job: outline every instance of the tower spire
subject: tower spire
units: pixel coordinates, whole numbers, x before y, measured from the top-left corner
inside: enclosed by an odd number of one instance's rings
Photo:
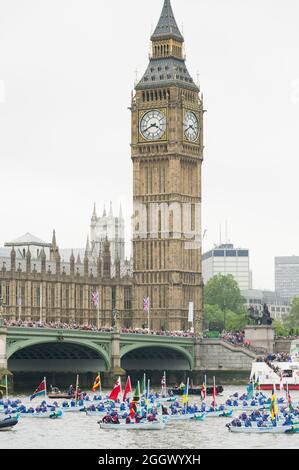
[[[92,215],[92,220],[96,220],[97,218],[96,207],[96,203],[94,202],[93,214]]]
[[[151,40],[158,40],[169,39],[171,38],[181,42],[185,41],[178,27],[177,23],[175,19],[170,0],[164,0],[163,8],[157,25],[151,37]]]
[[[52,240],[52,244],[53,248],[56,248],[57,244],[56,243],[56,237],[55,228],[53,231]]]
[[[139,82],[135,87],[135,90],[146,90],[152,88],[171,86],[178,86],[198,93],[199,89],[193,80],[187,69],[185,62],[184,42],[184,38],[177,24],[172,8],[170,0],[164,0],[164,4],[162,10],[158,23],[151,37],[152,47],[152,51],[150,55],[150,62],[145,73]]]

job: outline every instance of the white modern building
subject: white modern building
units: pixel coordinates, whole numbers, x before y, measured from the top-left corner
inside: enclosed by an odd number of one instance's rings
[[[278,294],[283,298],[289,300],[295,297],[299,296],[299,256],[281,256],[279,257],[275,257],[275,289]]]
[[[231,244],[222,244],[207,252],[202,255],[202,270],[204,282],[205,283],[214,276],[218,274],[226,275],[231,274],[239,285],[240,290],[247,290],[252,288],[252,274],[249,265],[249,250],[242,248],[236,248]]]

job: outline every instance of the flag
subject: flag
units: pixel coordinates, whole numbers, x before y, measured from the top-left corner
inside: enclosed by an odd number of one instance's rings
[[[183,404],[187,404],[188,400],[189,383],[189,377],[187,380],[187,383],[184,390],[183,399]]]
[[[205,401],[206,397],[206,393],[205,384],[203,383],[201,388],[202,398],[203,396],[202,400]]]
[[[136,386],[135,391],[133,396],[133,400],[132,401],[136,403],[139,402],[140,398],[140,393],[139,393],[140,391],[139,380],[138,383]]]
[[[109,399],[112,400],[116,401],[120,392],[121,392],[121,381],[120,376],[116,381],[114,387],[109,396]]]
[[[132,392],[132,390],[130,376],[128,376],[126,383],[124,392],[123,397],[123,402],[125,401],[128,394]]]
[[[164,370],[164,373],[161,379],[161,382],[162,394],[163,392],[166,387],[166,373]]]
[[[144,373],[140,386],[140,392],[142,396],[146,390],[146,376]]]
[[[94,307],[98,308],[99,306],[99,294],[96,290],[95,292],[92,292],[91,296],[92,302],[94,306]]]
[[[143,307],[144,311],[149,311],[150,305],[150,299],[151,298],[147,297],[143,299]]]
[[[249,398],[252,398],[253,397],[254,389],[254,379],[252,379],[252,382],[251,380],[247,387],[247,393]]]
[[[272,420],[276,419],[276,417],[278,413],[276,402],[275,389],[275,385],[273,385],[273,387],[271,399],[270,410],[271,418]]]
[[[99,388],[101,387],[101,382],[100,375],[99,373],[95,379],[94,384],[92,388],[93,393],[94,392]]]
[[[135,402],[133,400],[130,405],[130,410],[129,412],[132,419],[134,418],[137,411],[137,407]]]
[[[213,390],[213,400],[211,404],[211,405],[214,409],[217,405],[216,402],[216,392],[217,394],[216,389],[215,383],[215,379],[214,377]]]
[[[40,396],[44,394],[46,397],[46,379],[44,378],[43,380],[33,394],[33,395],[30,396],[30,401],[35,398],[35,397]]]

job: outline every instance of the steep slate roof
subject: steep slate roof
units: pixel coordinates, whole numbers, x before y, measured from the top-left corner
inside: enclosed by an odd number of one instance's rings
[[[180,85],[184,87],[198,92],[199,90],[188,71],[184,60],[172,57],[168,57],[164,58],[151,58],[150,62],[146,71],[142,78],[136,87],[136,89],[144,89],[158,86],[175,84],[176,85]]]
[[[171,37],[178,40],[182,42],[184,41],[183,37],[177,25],[173,12],[171,5],[170,0],[165,0],[161,15],[159,21],[155,30],[151,38],[153,40],[163,39]]]
[[[169,57],[151,58],[146,71],[142,78],[135,88],[137,90],[142,90],[156,87],[176,85],[189,89],[193,91],[199,92],[199,88],[195,84],[186,67],[185,58],[180,59],[172,56],[167,56]],[[167,39],[172,38],[184,43],[184,38],[180,32],[175,19],[171,5],[170,0],[165,0],[161,15],[157,26],[151,38],[152,41]]]

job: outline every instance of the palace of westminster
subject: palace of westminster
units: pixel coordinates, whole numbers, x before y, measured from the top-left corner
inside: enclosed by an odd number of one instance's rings
[[[132,241],[133,253],[131,262],[124,259],[124,221],[121,208],[118,217],[113,216],[112,206],[98,218],[95,206],[91,220],[90,237],[82,254],[73,250],[59,250],[54,231],[51,243],[46,243],[28,233],[15,241],[9,242],[0,251],[0,297],[4,306],[2,310],[4,315],[11,320],[97,324],[99,309],[100,327],[111,326],[114,311],[118,312],[121,325],[126,328],[147,327],[147,315],[143,307],[143,298],[150,297],[150,327],[154,330],[188,330],[188,302],[194,302],[194,333],[200,334],[202,327],[202,289],[200,230],[199,226],[201,195],[201,165],[203,158],[203,103],[199,88],[194,82],[186,68],[184,52],[184,39],[176,23],[170,1],[165,0],[158,24],[151,37],[152,49],[148,67],[140,82],[136,84],[131,103],[132,127],[131,155],[133,166],[133,228]],[[190,213],[190,230],[182,230],[185,207]],[[92,292],[99,292],[99,306],[93,304]],[[158,208],[156,218],[152,216],[153,208]]]

